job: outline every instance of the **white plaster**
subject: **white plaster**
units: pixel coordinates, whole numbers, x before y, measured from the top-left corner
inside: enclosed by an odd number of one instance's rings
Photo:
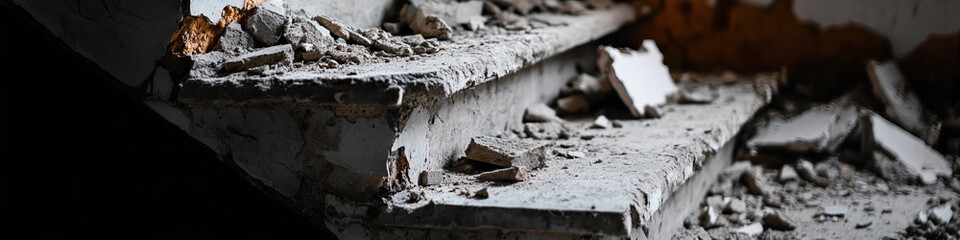
[[[228,6],[234,6],[242,9],[244,5],[244,0],[191,0],[189,8],[191,15],[196,16],[203,15],[207,17],[212,23],[216,23],[220,20],[223,9]]]

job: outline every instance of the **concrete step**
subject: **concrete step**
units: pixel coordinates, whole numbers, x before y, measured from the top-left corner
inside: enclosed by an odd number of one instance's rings
[[[777,87],[776,78],[761,78],[757,80],[722,85],[719,89],[720,97],[711,104],[670,104],[661,119],[621,120],[622,128],[604,129],[591,129],[589,122],[570,123],[583,135],[596,136],[587,140],[579,138],[563,140],[521,140],[547,144],[547,152],[562,155],[572,151],[583,152],[585,156],[571,159],[553,155],[543,168],[529,172],[525,181],[515,183],[463,181],[432,186],[417,186],[384,196],[383,206],[360,205],[328,195],[327,215],[342,217],[327,220],[327,226],[343,238],[424,238],[445,237],[481,238],[485,236],[535,238],[580,238],[584,237],[652,239],[670,238],[688,214],[697,208],[697,200],[702,199],[711,183],[732,160],[735,137],[746,122],[770,100]],[[482,188],[486,193],[486,197],[476,195]]]

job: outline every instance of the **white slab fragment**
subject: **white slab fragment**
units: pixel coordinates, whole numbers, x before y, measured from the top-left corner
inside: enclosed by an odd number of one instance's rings
[[[640,51],[625,50],[602,46],[599,53],[598,66],[605,72],[614,88],[625,103],[634,117],[645,117],[646,108],[653,108],[665,104],[667,100],[667,96],[675,93],[678,89],[671,76],[668,67],[663,64],[663,57],[653,40],[644,40]]]
[[[873,112],[866,110],[860,113],[866,128],[864,138],[865,146],[872,146],[887,154],[891,159],[899,162],[911,172],[915,175],[919,175],[925,171],[930,171],[935,173],[939,176],[943,176],[948,177],[952,175],[952,169],[948,161],[939,153],[926,144],[920,139],[914,136]]]

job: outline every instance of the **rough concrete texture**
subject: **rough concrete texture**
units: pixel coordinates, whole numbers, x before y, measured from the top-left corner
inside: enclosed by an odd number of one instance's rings
[[[398,1],[392,0],[354,0],[350,1],[336,0],[283,0],[290,9],[299,10],[304,10],[308,15],[313,16],[325,15],[339,20],[346,25],[368,28],[381,26],[379,25],[393,16],[392,12],[399,11]]]
[[[480,19],[484,20],[481,14],[483,1],[479,0],[459,1],[429,0],[412,0],[411,4],[422,10],[425,15],[438,17],[446,22],[446,23],[459,25],[464,24],[468,24],[473,20]]]
[[[940,122],[930,123],[925,119],[925,112],[919,98],[910,86],[897,66],[892,62],[879,63],[875,61],[871,61],[867,63],[867,69],[874,95],[884,104],[884,111],[886,116],[907,130],[918,136],[928,144],[934,144],[939,137],[940,131]]]
[[[526,168],[522,167],[509,167],[479,174],[476,177],[477,180],[484,181],[521,181],[526,180]]]
[[[260,49],[232,58],[226,60],[223,65],[224,70],[233,71],[244,70],[272,64],[290,64],[293,59],[293,47],[289,44],[284,44]]]
[[[927,145],[923,141],[871,111],[863,110],[860,114],[863,133],[861,135],[863,149],[876,149],[880,151],[870,155],[877,164],[887,164],[884,159],[878,159],[878,157],[888,159],[893,162],[893,166],[889,168],[906,170],[906,180],[914,180],[924,172],[928,171],[933,172],[940,176],[948,177],[952,175],[952,169],[949,162],[938,152]],[[880,174],[887,178],[902,178],[891,175],[885,175],[883,170]]]
[[[857,107],[853,105],[834,105],[818,106],[790,119],[775,118],[770,120],[765,127],[759,129],[757,134],[746,142],[746,146],[754,150],[763,149],[785,150],[789,152],[823,154],[833,153],[854,129],[857,125],[859,114]]]
[[[223,10],[225,8],[228,6],[233,6],[239,8],[244,8],[244,0],[190,0],[188,4],[189,8],[189,14],[193,16],[199,16],[201,15],[206,16],[211,24],[217,23],[220,21]]]
[[[523,167],[529,169],[535,169],[541,167],[547,159],[543,144],[532,143],[515,140],[510,140],[484,136],[480,136],[472,139],[466,151],[466,157],[472,160],[483,162],[505,167]]]
[[[110,77],[131,88],[139,88],[150,79],[157,62],[163,56],[166,45],[177,29],[180,18],[180,1],[170,0],[154,1],[70,1],[54,4],[45,1],[15,0],[10,4],[21,8],[67,47],[92,62],[91,64],[104,70]]]
[[[667,98],[678,90],[667,68],[663,63],[663,57],[653,40],[644,40],[639,51],[602,47],[598,51],[598,65],[634,117],[653,117],[660,114],[648,114],[649,111],[667,102]]]
[[[219,39],[217,44],[216,49],[226,51],[244,51],[253,48],[255,43],[253,37],[243,30],[240,24],[235,23],[228,24],[223,33]]]
[[[290,20],[288,16],[281,0],[269,0],[260,4],[254,9],[252,14],[248,17],[245,26],[247,31],[259,42],[268,46],[276,44],[281,38],[286,26]]]
[[[178,97],[181,102],[199,103],[215,101],[220,103],[269,102],[285,98],[309,100],[320,102],[333,102],[329,97],[334,93],[347,89],[376,92],[391,87],[398,87],[404,90],[404,103],[424,102],[423,97],[439,98],[446,97],[465,89],[515,72],[520,69],[614,31],[622,25],[634,19],[634,14],[628,7],[617,7],[602,11],[597,11],[577,16],[539,14],[538,18],[569,23],[565,26],[554,26],[508,35],[491,35],[479,38],[455,38],[456,42],[440,42],[443,51],[412,60],[407,57],[396,57],[389,60],[358,65],[341,64],[339,68],[329,69],[311,65],[295,67],[277,75],[261,77],[238,74],[219,76],[212,72],[194,69],[196,73],[207,72],[211,75],[193,75],[183,83]]]
[[[361,225],[359,218],[341,218],[328,222],[328,226],[345,238],[396,236],[393,234],[416,234],[421,231],[439,232],[456,231],[466,234],[478,234],[484,232],[477,227],[495,228],[497,232],[526,232],[527,236],[586,236],[646,238],[645,230],[652,217],[680,186],[694,175],[711,153],[716,153],[724,143],[733,138],[745,121],[769,100],[767,96],[772,81],[729,85],[719,88],[723,104],[695,105],[671,105],[669,114],[660,119],[623,121],[623,128],[586,130],[598,136],[591,140],[573,139],[557,141],[571,143],[578,149],[587,153],[585,158],[546,161],[546,166],[529,174],[526,181],[504,185],[477,182],[473,183],[412,188],[392,195],[383,212]],[[347,213],[366,207],[340,202],[328,209],[339,209],[331,214],[343,216],[339,211]],[[410,191],[420,192],[423,200],[412,204],[399,197]],[[484,188],[489,195],[486,199],[471,198],[469,193]],[[591,122],[577,122],[578,127],[585,130]],[[569,151],[558,147],[550,147],[555,151]],[[377,225],[393,226],[387,229]]]
[[[297,49],[302,49],[305,51],[309,48],[321,51],[325,51],[326,49],[333,48],[335,42],[329,30],[322,26],[317,22],[310,18],[298,17],[294,17],[293,22],[289,24],[283,34],[284,39],[291,44]]]

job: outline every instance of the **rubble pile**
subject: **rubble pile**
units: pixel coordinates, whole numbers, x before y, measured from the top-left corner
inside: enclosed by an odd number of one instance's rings
[[[884,110],[879,111],[867,101],[856,100],[870,98],[868,93],[855,91],[828,103],[811,107],[804,111],[795,111],[797,105],[786,99],[757,118],[755,132],[744,137],[737,161],[725,170],[701,204],[701,211],[688,216],[681,236],[705,239],[750,237],[764,239],[847,238],[852,236],[869,236],[873,238],[915,238],[951,239],[960,236],[958,221],[955,217],[960,183],[956,176],[956,153],[945,155],[931,147],[940,135],[938,125],[928,120],[937,119],[924,111],[892,63],[871,62],[867,63],[873,85],[872,92]],[[917,219],[911,224],[894,212],[907,212]],[[892,231],[866,231],[861,234],[841,232],[872,228]],[[918,206],[913,201],[918,198],[930,198],[927,206]],[[838,232],[854,235],[826,236]]]

